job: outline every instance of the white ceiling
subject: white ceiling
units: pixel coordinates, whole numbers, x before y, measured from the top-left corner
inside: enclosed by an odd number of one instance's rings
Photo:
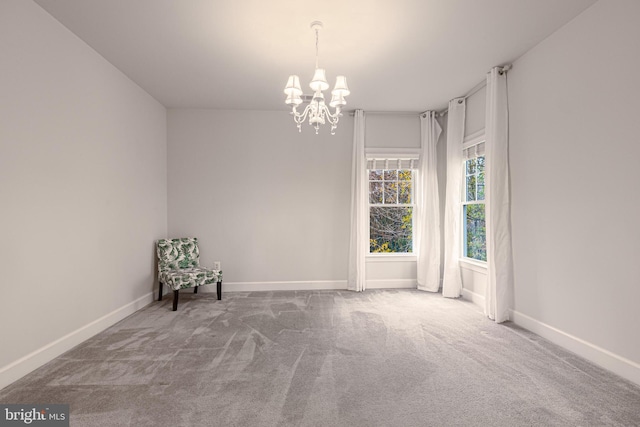
[[[200,108],[285,110],[283,88],[289,74],[298,74],[306,88],[314,69],[315,35],[308,25],[315,20],[323,20],[324,28],[320,33],[320,66],[326,69],[331,85],[338,74],[346,75],[351,92],[346,109],[398,111],[420,111],[445,108],[448,100],[464,94],[482,80],[491,66],[509,64],[591,5],[594,0],[168,0],[34,0],[42,7],[164,105],[170,108]]]

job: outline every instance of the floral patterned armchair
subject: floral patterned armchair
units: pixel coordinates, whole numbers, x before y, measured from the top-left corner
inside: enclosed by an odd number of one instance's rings
[[[217,299],[221,301],[222,291],[222,271],[204,268],[199,266],[199,251],[197,238],[181,238],[179,239],[161,239],[157,241],[159,292],[158,300],[161,301],[163,296],[163,284],[167,285],[174,291],[173,306],[173,311],[177,311],[179,289],[194,287],[195,294],[199,286],[217,283]]]

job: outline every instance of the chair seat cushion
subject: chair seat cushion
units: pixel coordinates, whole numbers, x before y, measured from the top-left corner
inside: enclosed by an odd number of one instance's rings
[[[215,270],[199,267],[192,267],[190,268],[176,269],[160,272],[159,281],[167,285],[173,290],[179,290],[179,289],[205,285],[216,283],[222,280],[222,272],[219,270]]]

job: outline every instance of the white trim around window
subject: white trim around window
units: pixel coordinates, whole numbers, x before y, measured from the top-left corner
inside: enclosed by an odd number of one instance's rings
[[[367,262],[417,262],[417,253],[368,253],[365,257]]]
[[[473,146],[484,142],[485,140],[485,129],[482,129],[478,131],[465,137],[463,141],[463,150],[465,150]]]
[[[487,274],[487,262],[478,260],[471,258],[465,257],[459,258],[460,267],[484,274]]]
[[[411,158],[418,159],[420,154],[420,148],[365,148],[365,154],[367,158],[378,158],[376,157],[385,158]]]

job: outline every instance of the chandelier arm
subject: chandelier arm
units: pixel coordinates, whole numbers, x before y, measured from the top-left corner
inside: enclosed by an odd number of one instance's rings
[[[331,135],[335,135],[335,130],[337,127],[338,122],[341,115],[340,111],[340,107],[336,107],[335,111],[332,115],[330,111],[325,105],[324,108],[327,118],[327,120],[331,126]]]
[[[294,121],[298,124],[300,124],[304,122],[309,114],[310,110],[310,105],[307,105],[302,113],[298,113],[295,109],[292,113],[294,117]]]
[[[331,124],[335,126],[338,122],[339,121],[339,117],[342,115],[339,109],[340,108],[336,108],[335,112],[332,114],[327,106],[325,106],[327,105],[323,106],[324,114],[326,114],[327,119]]]

